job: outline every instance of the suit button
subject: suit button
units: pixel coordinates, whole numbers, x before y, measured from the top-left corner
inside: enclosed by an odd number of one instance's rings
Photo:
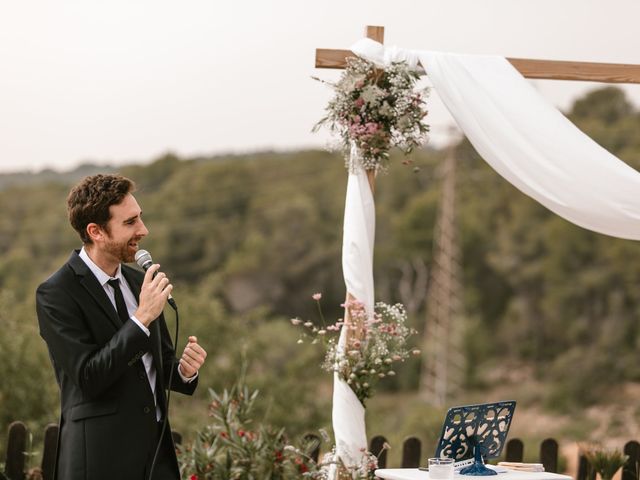
[[[144,379],[148,378],[146,376],[146,373],[142,371],[139,371],[138,374],[139,378],[144,380]]]
[[[151,412],[151,408],[149,406],[145,406],[143,409],[143,411],[146,415],[147,414]]]

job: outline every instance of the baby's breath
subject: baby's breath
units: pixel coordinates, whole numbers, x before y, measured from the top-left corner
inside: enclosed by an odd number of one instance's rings
[[[394,366],[395,362],[403,362],[412,355],[418,355],[420,351],[409,346],[409,337],[417,332],[407,326],[407,315],[403,304],[390,305],[380,302],[376,303],[373,316],[368,315],[361,301],[349,301],[344,306],[349,312],[350,323],[346,324],[341,320],[320,330],[314,327],[312,322],[297,322],[293,323],[303,329],[303,336],[311,339],[311,343],[320,342],[325,346],[327,352],[321,367],[328,372],[337,372],[340,378],[348,384],[362,403],[372,396],[376,385],[383,378],[395,375]],[[360,335],[349,335],[346,344],[341,348],[338,343],[341,328],[359,329]],[[324,319],[320,310],[321,320],[324,325]],[[315,301],[320,305],[319,298]]]
[[[350,162],[356,162],[367,170],[378,170],[386,168],[391,147],[397,147],[407,154],[427,141],[429,126],[421,121],[427,115],[425,99],[429,93],[428,89],[415,89],[419,75],[404,62],[393,63],[385,69],[380,69],[372,63],[360,58],[350,57],[347,61],[347,66],[341,78],[335,83],[327,82],[336,93],[326,107],[327,115],[314,126],[314,132],[323,126],[328,127],[331,132],[339,136],[341,148],[344,153],[348,167],[352,169],[357,166]],[[350,154],[352,146],[356,146],[358,154],[352,158]]]

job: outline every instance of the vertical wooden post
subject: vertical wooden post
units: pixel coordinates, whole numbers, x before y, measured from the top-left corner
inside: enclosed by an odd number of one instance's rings
[[[556,440],[552,438],[547,438],[541,443],[540,450],[540,461],[544,466],[546,472],[557,473],[558,465],[558,444]]]
[[[45,480],[53,480],[55,472],[54,471],[56,459],[58,432],[58,424],[50,424],[45,428],[44,437],[44,445],[41,466],[43,478]]]
[[[5,471],[7,476],[12,480],[24,480],[25,476],[25,454],[27,447],[27,437],[28,433],[25,424],[19,421],[15,421],[9,425],[6,456]]]
[[[365,26],[365,36],[381,43],[384,41],[384,26]],[[375,183],[376,171],[372,169],[366,171],[367,179],[373,196],[375,193]],[[358,326],[355,332],[355,338],[361,339],[362,335],[362,326]],[[355,299],[351,293],[347,291],[346,296],[346,303],[353,301]],[[346,308],[344,318],[346,323],[350,322],[349,308]],[[368,316],[374,313],[372,312],[367,312]],[[348,335],[347,339],[349,339]]]
[[[384,26],[366,26],[365,31],[365,36],[380,43],[384,43]],[[367,170],[367,176],[370,187],[372,194],[375,194],[375,184],[376,170]]]
[[[640,444],[636,441],[628,441],[624,447],[624,453],[629,457],[623,468],[622,475],[622,480],[638,480],[638,473],[640,469]]]
[[[515,438],[508,441],[506,445],[506,451],[505,460],[508,462],[522,462],[523,458],[524,450],[524,443],[519,439]]]
[[[421,446],[421,442],[418,438],[414,437],[409,437],[403,443],[401,468],[417,468],[420,466]]]
[[[578,458],[578,469],[576,477],[576,480],[595,480],[596,476],[596,472],[589,464],[586,458],[581,451]]]
[[[386,468],[387,464],[387,450],[384,449],[384,445],[387,441],[384,436],[376,436],[371,439],[370,446],[370,452],[378,458],[378,468]]]
[[[365,31],[365,36],[380,43],[384,43],[384,26],[366,26]]]

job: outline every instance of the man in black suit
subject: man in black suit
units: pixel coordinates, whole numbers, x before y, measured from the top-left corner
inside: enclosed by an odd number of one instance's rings
[[[133,261],[140,240],[149,233],[141,218],[142,211],[132,193],[136,187],[129,179],[116,175],[97,175],[85,179],[70,192],[67,202],[70,222],[83,241],[83,249],[73,252],[65,265],[42,284],[36,291],[37,312],[41,336],[46,341],[61,394],[61,413],[56,462],[57,480],[147,480],[157,443],[161,440],[161,451],[152,475],[154,480],[179,480],[178,466],[169,426],[160,440],[161,424],[167,414],[165,396],[173,364],[171,390],[191,395],[197,386],[197,373],[207,355],[194,336],[190,338],[179,361],[175,359],[170,337],[162,312],[173,286],[156,263],[145,274],[124,264]]]

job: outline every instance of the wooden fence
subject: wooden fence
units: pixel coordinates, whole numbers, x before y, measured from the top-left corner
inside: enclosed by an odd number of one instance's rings
[[[26,476],[25,467],[27,463],[28,432],[24,423],[17,421],[11,424],[8,431],[4,477],[10,480],[25,480]],[[50,424],[45,428],[42,461],[40,467],[43,480],[52,480],[58,429],[57,424]],[[402,451],[401,468],[416,468],[424,463],[425,458],[430,455],[422,453],[422,443],[417,437],[409,437],[403,442]],[[636,475],[640,461],[640,444],[636,441],[630,441],[625,444],[623,451],[629,458],[622,472],[622,480],[639,480]],[[548,472],[558,472],[558,442],[550,437],[540,444],[539,455],[539,460]],[[518,439],[511,439],[507,443],[503,453],[505,461],[522,462],[524,454],[524,443]],[[371,439],[370,450],[373,454],[379,456],[379,468],[396,467],[387,465],[387,451],[382,449],[387,440],[382,436],[376,436]],[[594,475],[590,474],[586,459],[580,454],[578,461],[576,480],[594,480]],[[176,432],[172,432],[176,443],[181,443],[181,436]],[[317,461],[319,454],[319,446],[313,454]],[[4,480],[1,472],[0,479]],[[311,437],[317,437],[314,433]]]

